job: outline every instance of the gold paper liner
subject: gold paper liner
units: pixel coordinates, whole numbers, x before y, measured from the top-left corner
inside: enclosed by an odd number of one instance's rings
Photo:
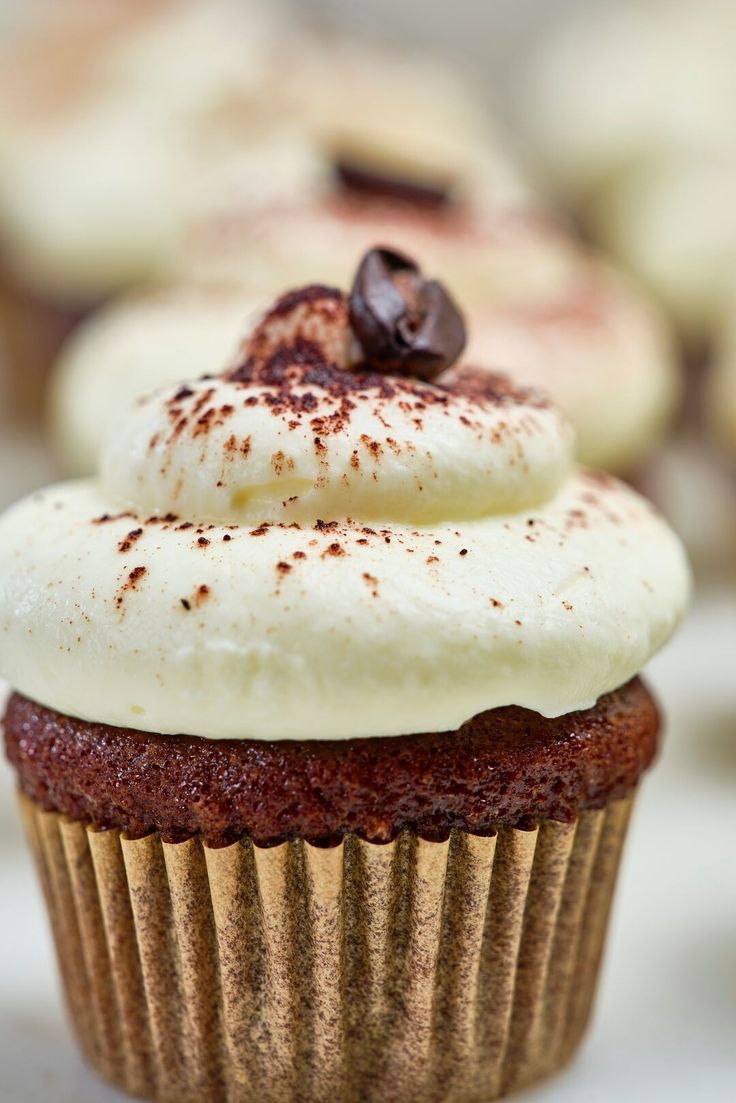
[[[88,1061],[107,1078],[135,1095],[176,1103],[481,1103],[529,1083],[563,1065],[577,1046],[589,1016],[619,858],[632,798],[583,814],[572,825],[546,821],[534,830],[501,829],[491,838],[454,831],[447,842],[427,842],[406,831],[391,843],[376,846],[349,835],[339,847],[318,848],[300,840],[265,849],[246,841],[212,850],[197,840],[167,845],[155,834],[133,842],[116,830],[99,831],[43,810],[21,797],[23,816],[47,899],[70,1016]]]

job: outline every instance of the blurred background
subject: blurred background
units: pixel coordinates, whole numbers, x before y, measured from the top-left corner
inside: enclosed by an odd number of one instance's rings
[[[537,1101],[731,1100],[736,1092],[736,678],[736,65],[736,2],[729,0],[413,0],[0,0],[0,508],[53,479],[90,475],[120,412],[148,389],[227,366],[252,320],[276,293],[307,281],[348,284],[362,250],[380,239],[405,249],[448,283],[468,314],[471,358],[550,391],[577,428],[580,461],[612,470],[651,497],[679,530],[692,556],[696,581],[695,607],[682,633],[649,672],[670,719],[662,761],[645,786],[625,866],[596,1024],[571,1072],[527,1096]],[[85,1072],[64,1031],[49,942],[30,865],[15,825],[11,777],[0,767],[0,1096],[12,1103],[100,1103],[120,1098]]]

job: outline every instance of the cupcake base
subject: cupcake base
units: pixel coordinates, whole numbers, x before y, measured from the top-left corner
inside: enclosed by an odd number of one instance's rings
[[[531,831],[501,827],[495,835],[474,835],[455,829],[446,841],[426,841],[407,829],[385,845],[348,835],[337,845],[323,848],[299,839],[264,848],[246,839],[221,848],[210,848],[198,838],[167,844],[157,832],[138,839],[62,817],[21,796],[21,811],[47,899],[70,1017],[86,1058],[103,1076],[132,1094],[165,1103],[322,1103],[480,1103],[515,1090],[561,1067],[573,1054],[589,1018],[619,858],[633,798],[629,796],[563,824],[549,819]]]
[[[425,840],[446,840],[452,828],[483,836],[504,827],[529,828],[547,820],[569,823],[584,811],[600,808],[631,793],[656,753],[660,720],[656,702],[638,677],[587,709],[550,719],[519,707],[503,707],[478,714],[456,731],[339,740],[216,740],[193,736],[169,736],[84,721],[59,713],[17,693],[10,697],[3,724],[7,756],[17,773],[19,789],[36,804],[100,828],[117,828],[133,839],[159,832],[162,841],[173,843],[200,836],[215,849],[248,837],[258,846],[273,846],[288,839],[302,839],[323,847],[353,833],[370,842],[386,843],[407,828]]]

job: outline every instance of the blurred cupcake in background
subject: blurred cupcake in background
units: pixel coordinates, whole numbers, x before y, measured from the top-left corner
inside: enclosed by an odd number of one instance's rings
[[[112,417],[144,391],[186,375],[224,367],[248,314],[244,304],[255,306],[272,296],[289,278],[306,284],[321,278],[340,286],[349,280],[354,257],[378,239],[426,257],[431,271],[442,271],[454,295],[465,303],[471,322],[470,359],[508,372],[516,381],[545,388],[565,410],[576,427],[583,461],[630,474],[655,448],[672,417],[680,390],[679,372],[667,329],[657,311],[605,262],[585,252],[554,223],[528,206],[505,209],[493,217],[459,201],[389,199],[381,180],[372,199],[363,180],[360,188],[327,194],[319,201],[262,209],[257,219],[232,215],[201,224],[181,260],[179,282],[148,296],[107,307],[85,325],[67,346],[58,365],[52,393],[51,421],[61,457],[69,472],[90,471]]]
[[[101,5],[67,0],[35,6],[31,19],[6,40],[2,61],[4,78],[0,96],[0,252],[3,264],[3,292],[0,303],[10,337],[10,353],[26,407],[36,405],[43,368],[62,334],[91,305],[115,291],[155,274],[176,237],[177,227],[198,184],[191,170],[206,160],[198,156],[198,135],[209,134],[220,104],[238,98],[246,122],[262,84],[262,60],[271,27],[264,24],[267,9],[258,4],[194,0],[113,0]],[[242,140],[246,145],[251,138],[244,124]]]
[[[524,188],[472,89],[441,63],[402,50],[356,42],[310,28],[289,5],[224,0],[114,0],[102,6],[69,0],[59,5],[45,5],[8,43],[0,110],[0,244],[8,292],[4,297],[14,339],[13,359],[27,379],[32,400],[37,397],[40,372],[59,333],[90,306],[119,291],[159,277],[170,266],[189,225],[235,202],[245,219],[264,201],[296,201],[343,175],[418,179],[428,192],[473,188],[482,202],[500,203]]]
[[[729,0],[624,0],[579,11],[543,41],[519,85],[519,114],[545,175],[582,216],[594,236],[628,264],[660,296],[689,340],[710,337],[726,302],[725,296],[736,274],[736,227],[732,199],[736,177],[736,72],[732,61],[736,47],[736,6]]]
[[[62,350],[51,377],[49,399],[51,441],[58,460],[66,474],[86,474],[96,470],[98,456],[117,418],[139,397],[162,385],[201,375],[212,366],[222,371],[235,351],[249,321],[248,305],[234,287],[191,283],[123,295],[98,310],[77,329]]]
[[[732,64],[736,11],[730,0],[704,0],[696,5],[684,0],[618,0],[576,9],[575,14],[550,29],[519,76],[518,101],[527,134],[532,137],[546,176],[556,182],[561,192],[585,203],[599,184],[620,175],[641,158],[678,150],[713,149],[733,141],[729,97],[736,93],[736,76]]]
[[[266,9],[257,4],[195,0],[116,0],[99,6],[67,0],[59,5],[44,5],[24,36],[6,43],[3,90],[0,100],[0,221],[7,266],[31,289],[61,303],[85,304],[156,272],[172,244],[179,221],[198,181],[190,179],[190,172],[208,173],[198,143],[212,138],[219,108],[238,97],[243,124],[253,116],[262,88],[268,35],[260,20]],[[240,141],[246,146],[252,136],[243,128]]]
[[[706,576],[731,570],[736,542],[732,481],[720,466],[715,449],[703,446],[703,435],[729,440],[729,317],[736,285],[736,219],[733,200],[736,182],[736,6],[729,0],[623,0],[579,11],[547,36],[524,72],[518,90],[518,116],[537,155],[542,173],[580,218],[589,235],[627,267],[660,300],[677,327],[689,373],[687,415],[670,447],[647,472],[646,488],[682,534],[697,565]],[[710,373],[707,361],[718,354],[722,363]]]
[[[732,293],[736,277],[736,210],[732,199],[736,190],[736,143],[733,151],[704,156],[679,152],[642,161],[621,179],[600,190],[589,222],[594,234],[656,294],[676,322],[698,366],[709,349],[732,302]]]
[[[378,46],[344,36],[313,31],[288,38],[280,50],[278,75],[272,81],[279,112],[308,133],[313,146],[320,154],[324,172],[319,193],[331,184],[344,185],[356,192],[405,199],[426,206],[463,203],[477,210],[495,211],[530,200],[530,187],[510,149],[507,138],[496,125],[471,77],[432,56],[384,43]]]

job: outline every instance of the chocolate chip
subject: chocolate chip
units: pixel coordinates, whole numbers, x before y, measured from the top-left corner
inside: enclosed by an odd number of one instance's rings
[[[405,176],[393,176],[371,167],[338,157],[333,165],[339,183],[348,191],[364,195],[408,202],[432,208],[442,207],[450,201],[449,189],[438,184],[432,184]]]
[[[429,381],[457,360],[465,345],[466,335],[463,316],[445,288],[436,280],[425,280],[414,262],[402,254],[387,248],[374,248],[365,255],[358,269],[349,300],[350,320],[366,360],[372,368],[389,372],[410,374]]]

